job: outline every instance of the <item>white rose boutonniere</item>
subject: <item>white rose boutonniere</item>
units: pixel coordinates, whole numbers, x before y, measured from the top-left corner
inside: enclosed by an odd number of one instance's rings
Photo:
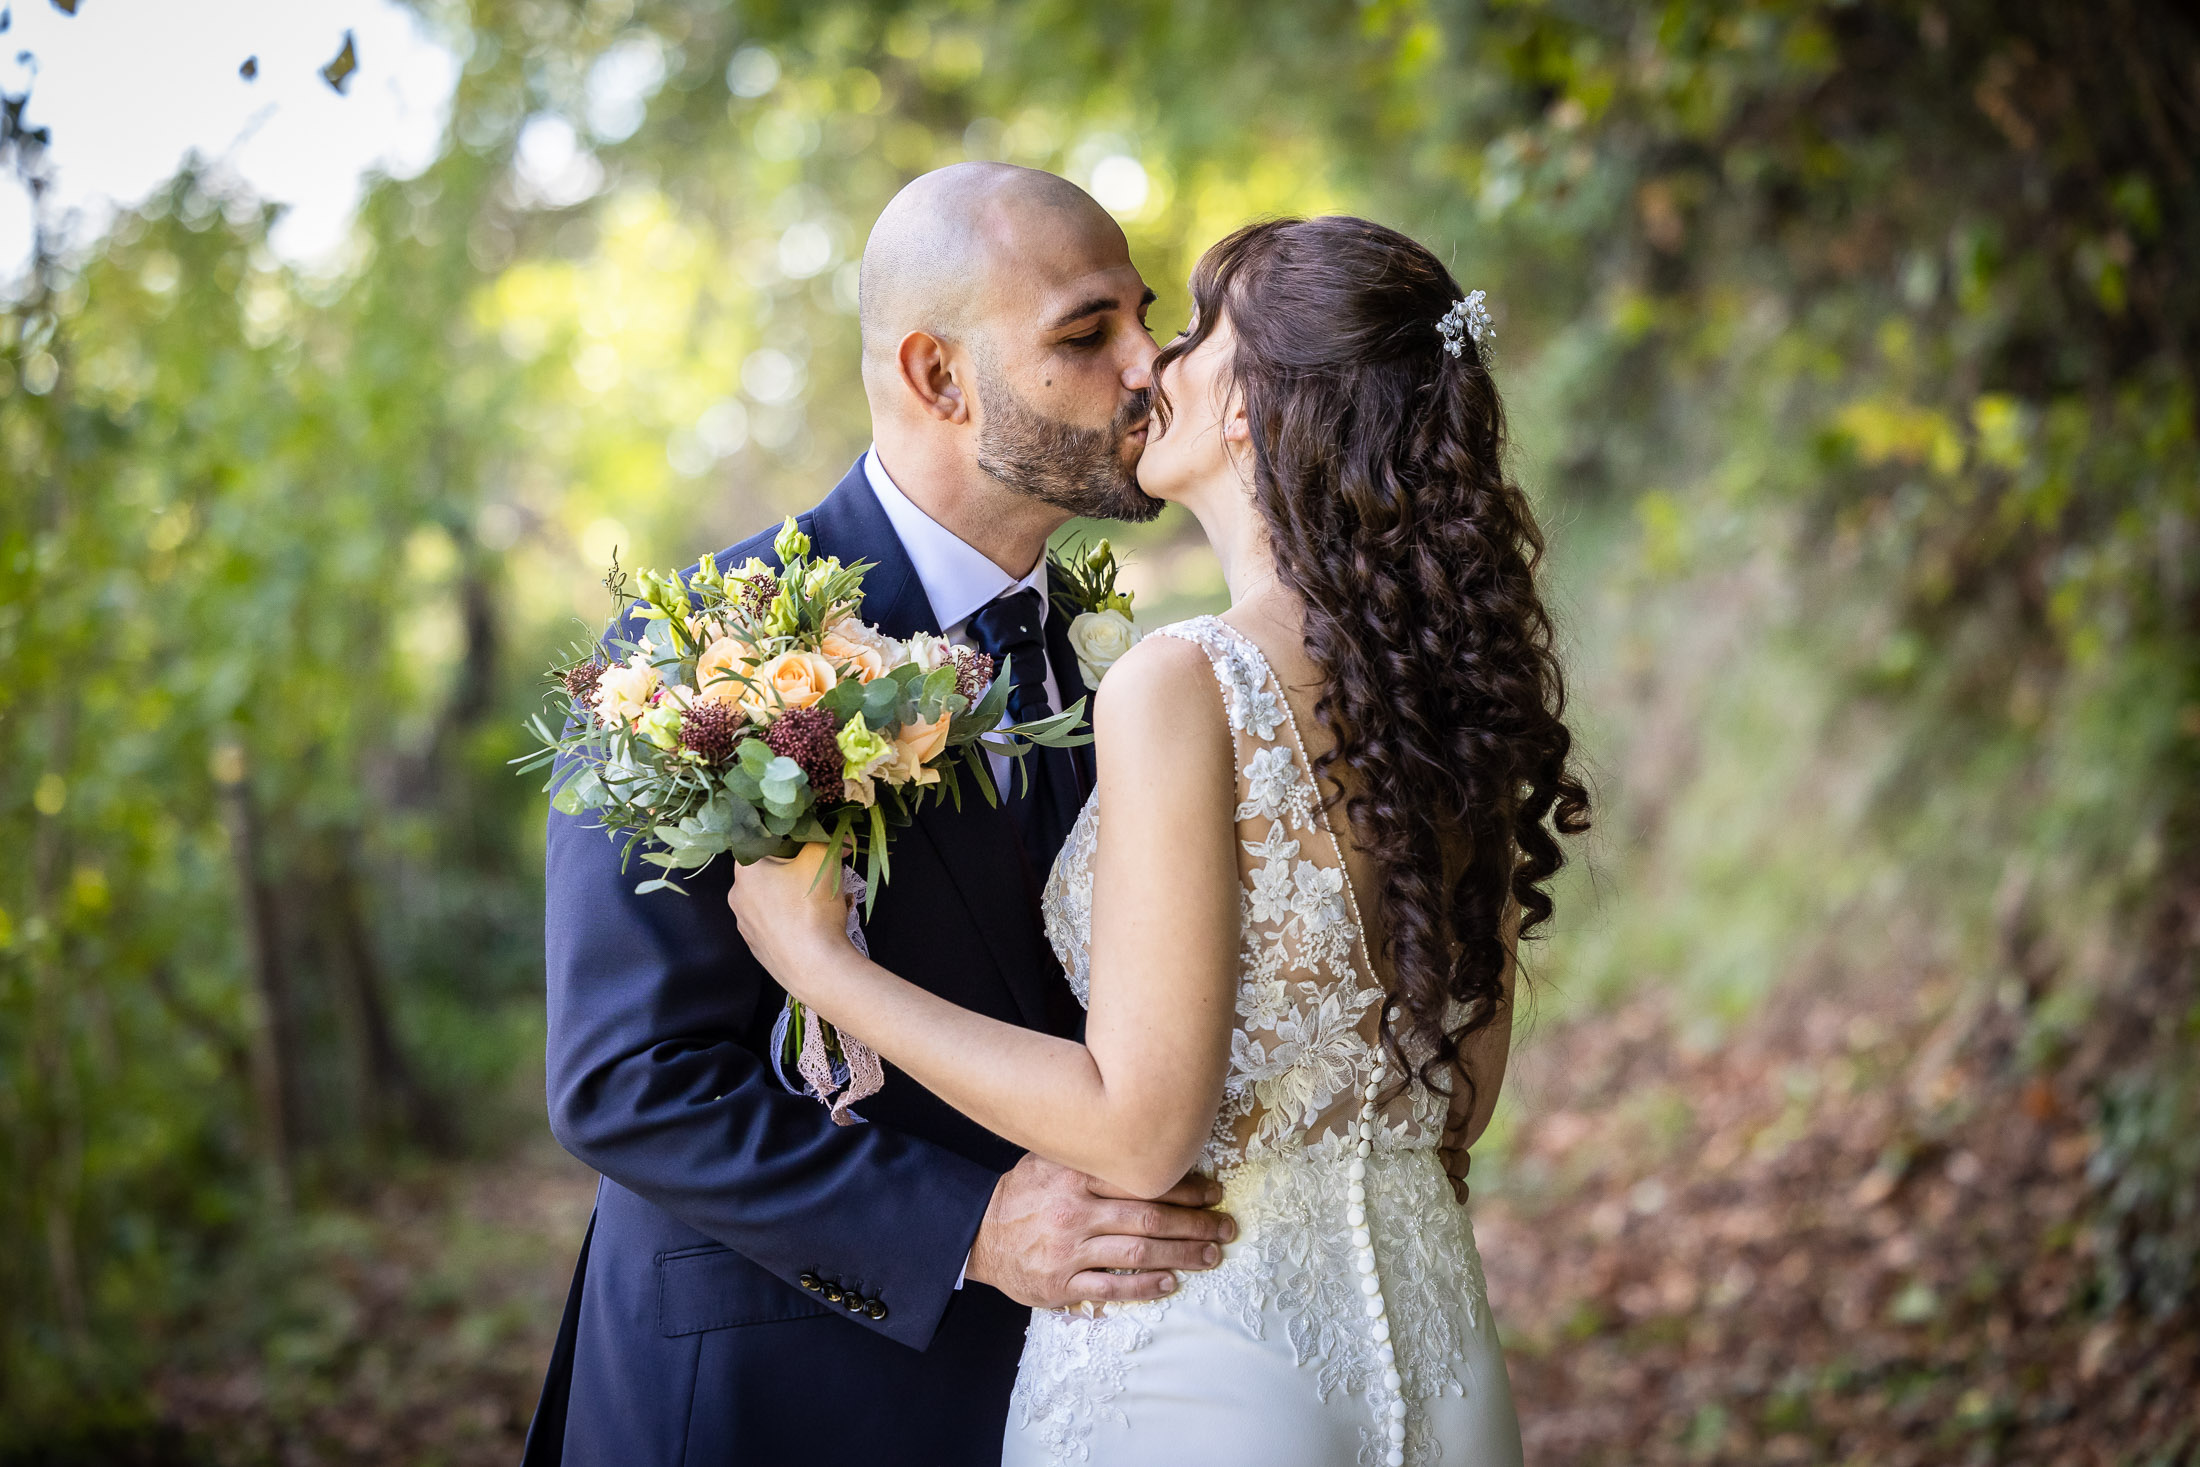
[[[1095,612],[1082,612],[1071,620],[1068,636],[1078,662],[1080,674],[1089,687],[1097,687],[1108,669],[1140,639],[1141,634],[1134,620],[1121,610],[1108,609]]]
[[[1080,674],[1087,686],[1097,689],[1109,668],[1143,636],[1132,611],[1133,593],[1116,588],[1118,565],[1109,541],[1102,539],[1090,548],[1076,554],[1058,553],[1051,558],[1063,586],[1055,591],[1054,602],[1071,617],[1067,636],[1078,662]]]

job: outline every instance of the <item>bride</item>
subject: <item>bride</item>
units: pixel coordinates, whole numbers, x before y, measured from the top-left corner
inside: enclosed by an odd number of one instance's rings
[[[1355,218],[1255,223],[1211,248],[1192,276],[1193,322],[1156,361],[1156,426],[1137,474],[1143,490],[1193,512],[1225,568],[1231,609],[1161,629],[1119,660],[1095,705],[1099,781],[1057,861],[1044,897],[1048,935],[1089,1018],[1081,1045],[966,1012],[874,966],[848,943],[838,883],[814,879],[823,850],[740,870],[729,898],[746,941],[785,988],[983,1126],[1036,1153],[1150,1197],[1195,1168],[1218,1181],[1241,1232],[1214,1269],[1187,1275],[1155,1301],[1034,1313],[1016,1386],[1003,1458],[1024,1464],[1518,1464],[1519,1432],[1463,1196],[1468,1150],[1489,1121],[1507,1062],[1516,941],[1549,916],[1559,836],[1587,828],[1586,795],[1569,768],[1561,676],[1535,577],[1543,542],[1523,494],[1504,474],[1502,409],[1483,354],[1489,320],[1432,253],[1395,231]]]

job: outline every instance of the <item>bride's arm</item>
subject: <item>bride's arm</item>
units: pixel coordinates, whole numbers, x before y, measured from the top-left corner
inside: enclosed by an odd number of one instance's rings
[[[1508,903],[1502,936],[1508,959],[1501,979],[1504,1001],[1496,1018],[1461,1045],[1454,1067],[1454,1083],[1442,1147],[1443,1162],[1459,1200],[1465,1202],[1470,1149],[1480,1138],[1492,1120],[1508,1065],[1516,999],[1518,906]]]
[[[1236,780],[1232,739],[1204,652],[1176,638],[1156,637],[1139,644],[1110,670],[1094,710],[1102,836],[1094,863],[1091,1006],[1083,1045],[963,1010],[867,961],[848,944],[836,884],[812,879],[824,851],[814,845],[796,862],[741,869],[729,897],[748,945],[784,987],[970,1118],[1020,1146],[1142,1196],[1157,1196],[1179,1181],[1197,1160],[1219,1105],[1234,1014],[1240,907],[1235,825]]]

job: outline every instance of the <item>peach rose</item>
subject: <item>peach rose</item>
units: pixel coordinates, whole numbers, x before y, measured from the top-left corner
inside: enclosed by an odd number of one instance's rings
[[[825,627],[825,635],[841,638],[849,642],[868,646],[880,652],[889,668],[899,664],[903,655],[903,644],[885,634],[852,614],[841,614]]]
[[[931,722],[905,724],[894,734],[894,758],[883,771],[890,784],[930,785],[940,781],[939,771],[926,767],[928,761],[938,756],[946,746],[950,716],[944,713]]]
[[[638,652],[629,662],[610,666],[600,675],[595,703],[599,718],[607,725],[624,724],[633,725],[649,710],[660,681],[659,672]]]
[[[826,631],[820,642],[822,654],[837,664],[852,667],[859,680],[867,683],[885,674],[888,669],[887,660],[882,650],[876,646],[844,636],[837,629]]]
[[[786,709],[810,707],[837,684],[839,677],[831,661],[818,653],[798,650],[780,654],[755,669],[750,687],[742,694],[741,703],[757,723],[766,723]]]
[[[698,657],[697,676],[699,695],[704,700],[728,704],[739,703],[746,690],[740,678],[748,676],[758,659],[754,647],[738,638],[721,636],[709,644]]]

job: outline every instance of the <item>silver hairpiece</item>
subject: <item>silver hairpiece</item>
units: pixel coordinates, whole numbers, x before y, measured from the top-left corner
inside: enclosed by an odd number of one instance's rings
[[[1494,337],[1494,326],[1485,305],[1485,292],[1478,289],[1456,302],[1438,322],[1437,327],[1444,351],[1456,358],[1462,354],[1465,341],[1470,339],[1478,345]]]

